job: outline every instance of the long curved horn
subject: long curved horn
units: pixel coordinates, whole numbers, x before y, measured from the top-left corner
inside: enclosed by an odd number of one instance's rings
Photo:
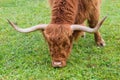
[[[74,32],[74,30],[79,30],[91,33],[93,33],[97,32],[105,20],[106,20],[107,16],[105,16],[96,26],[95,28],[90,28],[85,26],[77,25],[72,25],[71,28]]]
[[[24,28],[26,29],[20,28],[12,22],[9,20],[8,19],[9,24],[16,30],[23,33],[27,33],[32,32],[37,30],[44,29],[49,25],[47,24],[42,24],[30,27],[31,28]]]

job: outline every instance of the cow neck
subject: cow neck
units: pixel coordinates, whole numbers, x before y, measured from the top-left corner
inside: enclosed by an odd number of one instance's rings
[[[53,7],[52,8],[52,18],[51,23],[54,24],[74,24],[77,11],[78,5],[75,4],[79,4],[76,2],[79,0],[55,0],[54,3]]]

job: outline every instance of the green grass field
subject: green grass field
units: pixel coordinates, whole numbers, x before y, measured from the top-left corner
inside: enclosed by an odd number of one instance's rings
[[[50,21],[50,9],[48,4],[46,0],[0,0],[0,80],[120,80],[120,0],[103,0],[101,8],[101,14],[100,18],[104,17],[104,16],[108,15],[107,19],[100,30],[104,39],[105,39],[107,45],[104,47],[99,48],[96,45],[93,38],[93,35],[87,33],[86,38],[81,38],[78,43],[74,43],[71,55],[70,56],[67,63],[67,66],[63,68],[53,68],[51,65],[51,61],[49,53],[47,44],[44,39],[42,35],[39,31],[26,34],[15,31],[8,23],[6,19],[9,19],[22,27],[30,27],[30,26],[42,23],[49,23]]]

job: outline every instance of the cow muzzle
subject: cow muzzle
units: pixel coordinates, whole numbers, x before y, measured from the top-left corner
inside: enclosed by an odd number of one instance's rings
[[[66,66],[66,61],[52,61],[52,66],[56,68],[60,68]]]

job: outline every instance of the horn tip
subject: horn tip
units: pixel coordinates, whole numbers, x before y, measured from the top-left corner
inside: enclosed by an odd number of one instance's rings
[[[10,25],[12,23],[8,18],[7,20],[9,23]]]
[[[108,16],[107,15],[103,18],[106,19]]]
[[[6,20],[9,22],[9,19]]]

